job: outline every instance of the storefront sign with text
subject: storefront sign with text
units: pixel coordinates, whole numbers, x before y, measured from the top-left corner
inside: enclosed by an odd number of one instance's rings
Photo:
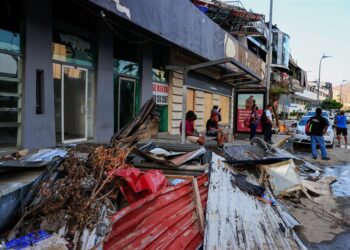
[[[153,83],[153,95],[156,102],[156,104],[161,105],[168,105],[168,85],[159,83]]]

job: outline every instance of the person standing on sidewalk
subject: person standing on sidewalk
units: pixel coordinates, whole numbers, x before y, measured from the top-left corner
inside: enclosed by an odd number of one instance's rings
[[[253,103],[250,119],[250,140],[255,137],[257,128],[259,121],[259,117],[257,113],[258,108],[255,103],[254,105]]]
[[[344,111],[341,111],[339,115],[337,115],[335,119],[336,125],[336,132],[339,145],[340,147],[341,143],[340,141],[341,139],[341,135],[343,135],[345,143],[345,146],[347,146],[347,130],[346,117],[344,113]]]
[[[318,143],[320,147],[322,158],[322,160],[330,160],[330,159],[327,155],[327,153],[324,138],[323,136],[326,132],[329,126],[329,123],[327,119],[322,116],[322,109],[317,107],[316,111],[316,115],[312,117],[308,120],[308,124],[310,121],[310,127],[309,131],[311,139],[311,148],[313,159],[317,159],[317,152],[316,148],[317,144]]]
[[[263,114],[261,120],[260,118],[262,128],[263,130],[264,137],[264,141],[268,143],[269,144],[273,144],[272,139],[271,141],[272,135],[272,127],[273,123],[272,116],[271,110],[272,112],[272,105],[270,104],[268,104]]]

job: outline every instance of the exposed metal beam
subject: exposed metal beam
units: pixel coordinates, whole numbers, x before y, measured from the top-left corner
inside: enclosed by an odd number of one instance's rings
[[[241,72],[237,73],[227,74],[220,77],[220,79],[228,78],[231,77],[229,78],[234,77],[238,77],[248,74],[246,73]]]
[[[254,78],[260,81],[262,80],[257,74],[252,71],[247,67],[239,62],[235,59],[231,57],[227,57],[225,58],[198,64],[186,66],[187,71],[199,69],[222,64],[227,63],[231,63],[240,69],[246,72]]]
[[[234,87],[242,85],[253,84],[259,82],[255,80],[252,81],[249,81],[237,83],[238,84],[233,84]]]
[[[179,71],[184,71],[185,69],[185,67],[183,66],[176,66],[172,65],[168,65],[164,68],[166,68],[166,70]]]
[[[249,80],[250,81],[253,79],[246,77],[241,77],[243,78],[232,79],[232,82],[230,83],[234,84],[238,82],[238,83],[244,81]]]
[[[246,84],[244,85],[240,85],[235,87],[236,90],[247,89],[265,89],[265,86],[264,85],[250,84]]]

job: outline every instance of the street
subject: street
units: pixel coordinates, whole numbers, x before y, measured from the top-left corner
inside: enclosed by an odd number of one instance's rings
[[[312,159],[310,145],[305,145],[293,147],[291,139],[284,145],[284,149],[292,153],[296,156],[307,161],[320,168],[322,172],[320,177],[333,176],[338,180],[331,186],[333,195],[332,197],[322,198],[318,197],[311,201],[306,198],[301,199],[301,204],[296,204],[288,203],[288,208],[291,213],[303,222],[303,227],[297,233],[304,242],[308,242],[307,247],[311,249],[350,249],[350,244],[349,240],[350,234],[350,226],[349,228],[350,215],[350,147],[345,148],[343,138],[341,141],[342,147],[327,148],[328,155],[332,159],[328,161],[321,160],[320,157],[316,160]],[[328,214],[332,214],[331,218]],[[335,142],[337,146],[337,139]],[[318,155],[320,153],[318,148]],[[348,129],[350,128],[348,124]]]

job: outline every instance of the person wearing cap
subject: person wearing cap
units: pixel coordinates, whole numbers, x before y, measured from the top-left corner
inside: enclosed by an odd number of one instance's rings
[[[197,118],[196,114],[192,111],[188,111],[186,114],[186,120],[185,127],[186,137],[190,142],[199,144],[200,145],[204,145],[205,141],[205,137],[197,132],[194,127],[194,122]],[[180,134],[182,134],[182,121],[180,124]]]
[[[223,142],[227,139],[227,135],[224,134],[221,128],[220,129],[218,124],[219,122],[219,117],[217,113],[216,112],[212,112],[211,115],[206,124],[206,135],[210,137],[216,137],[218,147],[222,148],[223,146]]]

